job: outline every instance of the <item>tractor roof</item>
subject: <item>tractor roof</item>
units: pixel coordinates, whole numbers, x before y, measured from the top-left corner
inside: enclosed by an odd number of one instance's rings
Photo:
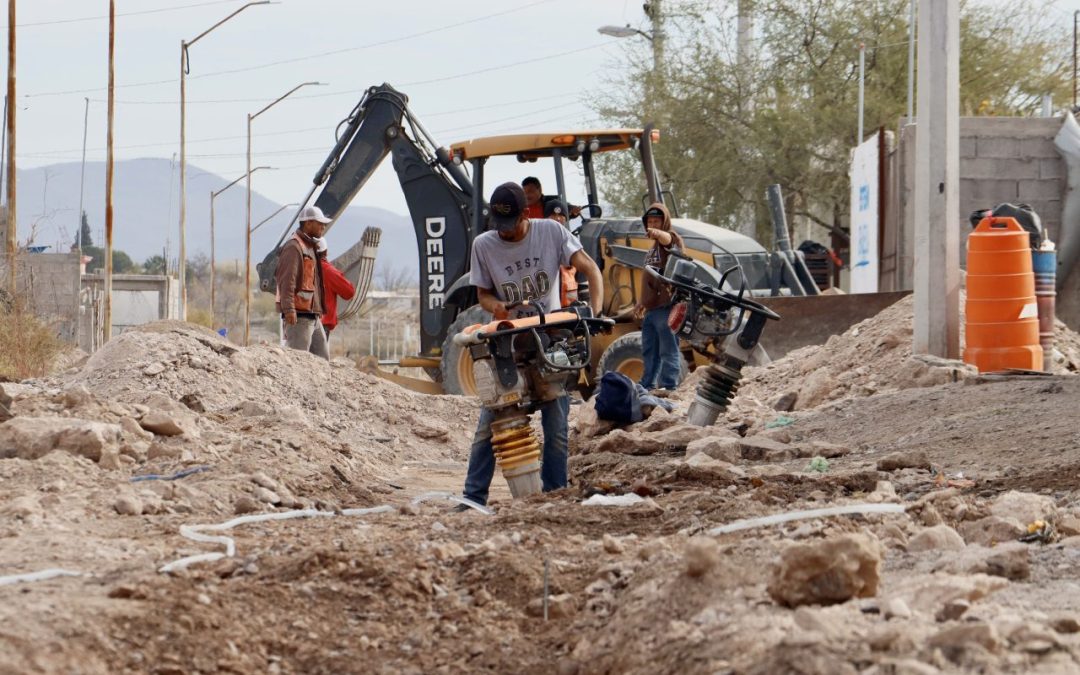
[[[575,156],[579,154],[577,146],[579,141],[587,143],[596,140],[600,147],[592,152],[605,152],[636,147],[644,133],[643,129],[604,129],[600,130],[582,130],[546,133],[505,135],[479,138],[456,143],[451,146],[451,154],[460,156],[463,161],[494,156],[517,156],[523,160],[551,157],[554,150],[559,149],[563,151],[564,156]],[[658,132],[654,130],[654,142],[658,140]]]

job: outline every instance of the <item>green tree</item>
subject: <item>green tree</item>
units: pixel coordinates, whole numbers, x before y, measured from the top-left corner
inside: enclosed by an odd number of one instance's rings
[[[167,265],[164,256],[160,255],[154,255],[146,259],[143,264],[143,270],[145,274],[159,275],[163,275],[166,273]]]
[[[136,273],[140,270],[128,254],[121,250],[113,249],[113,273],[120,274]],[[83,254],[91,257],[91,261],[88,265],[88,270],[93,271],[105,268],[105,252],[104,248],[93,246],[83,246]]]
[[[81,247],[85,248],[93,246],[93,240],[91,235],[91,231],[87,214],[84,210],[81,215],[80,235],[75,245],[81,245]]]
[[[848,154],[857,141],[858,44],[865,44],[865,128],[894,127],[906,109],[908,0],[772,0],[755,3],[755,20],[759,28],[748,64],[737,64],[734,17],[725,18],[712,1],[684,0],[666,23],[667,45],[665,60],[655,66],[640,46],[627,49],[621,98],[600,105],[600,113],[614,126],[636,126],[655,120],[664,128],[655,154],[665,186],[673,189],[682,214],[734,228],[739,218],[756,213],[757,232],[767,232],[767,209],[746,207],[763,203],[766,185],[782,184],[789,214],[833,228],[844,223],[848,208]],[[1034,0],[992,3],[962,2],[961,21],[961,114],[1031,115],[1046,92],[1063,102],[1071,95],[1064,57],[1070,54],[1065,33],[1050,22],[1049,7]],[[643,184],[636,158],[626,152],[603,156],[603,170],[610,180],[604,194],[615,206],[635,214],[640,209]],[[659,79],[665,86],[639,86]]]

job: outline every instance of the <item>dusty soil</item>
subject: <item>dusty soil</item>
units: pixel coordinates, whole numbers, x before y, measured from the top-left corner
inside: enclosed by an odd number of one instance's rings
[[[409,504],[420,492],[460,489],[477,407],[470,399],[416,395],[357,372],[348,361],[325,362],[265,345],[240,350],[207,331],[170,322],[123,334],[81,366],[45,380],[6,385],[16,418],[43,429],[64,419],[116,424],[118,448],[92,452],[83,436],[33,460],[0,445],[0,576],[60,567],[86,575],[0,587],[0,672],[305,673],[375,672],[778,673],[1077,672],[1080,668],[1080,496],[1075,479],[1080,468],[1080,376],[987,380],[948,363],[912,365],[903,312],[896,309],[830,342],[835,360],[806,353],[749,372],[738,400],[704,442],[720,441],[712,458],[679,419],[692,395],[692,380],[675,396],[679,410],[632,427],[618,443],[607,443],[586,405],[574,406],[570,489],[512,502],[497,474],[491,515],[453,511],[448,501]],[[873,594],[788,608],[776,599],[773,579],[792,546],[833,548],[848,535],[865,535],[878,579]],[[248,524],[231,530],[237,555],[163,575],[156,570],[182,556],[223,550],[179,536],[180,525],[224,522],[240,512],[334,511],[391,504],[393,512]],[[708,530],[743,518],[856,503],[902,504],[905,513],[821,518],[712,536]],[[587,506],[582,499],[595,493],[641,495],[629,506]],[[1054,524],[1041,540],[1015,543],[1038,518]],[[171,481],[130,479],[204,466],[211,469]],[[804,402],[792,411],[775,411],[775,400],[790,390]],[[822,371],[817,402],[803,390],[809,375]],[[138,433],[142,425],[173,433],[160,417],[168,417],[182,434]],[[851,571],[832,570],[825,586],[834,591]],[[808,468],[816,455],[829,455],[824,473]]]

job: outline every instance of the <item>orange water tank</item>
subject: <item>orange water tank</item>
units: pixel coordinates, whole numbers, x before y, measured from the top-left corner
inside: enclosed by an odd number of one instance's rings
[[[1040,344],[1038,314],[1029,235],[1014,218],[989,217],[983,219],[968,238],[966,315],[964,361],[977,367],[980,372],[997,371],[1011,368],[1041,371],[1043,364],[1043,352]]]

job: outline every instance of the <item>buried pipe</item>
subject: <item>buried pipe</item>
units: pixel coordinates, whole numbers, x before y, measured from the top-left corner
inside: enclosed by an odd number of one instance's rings
[[[314,509],[295,510],[286,512],[250,515],[232,519],[223,523],[202,525],[182,525],[179,531],[180,535],[190,540],[202,543],[217,544],[226,547],[224,552],[211,552],[193,555],[178,559],[159,568],[159,573],[169,573],[184,569],[193,564],[205,562],[212,562],[236,555],[235,540],[229,536],[208,534],[204,532],[222,532],[245,524],[306,518],[321,518],[334,517],[339,515],[352,517],[391,512],[396,508],[390,505],[381,505],[377,507],[345,509],[339,512],[321,511]],[[430,492],[419,495],[412,500],[412,504],[419,504],[428,501],[442,499],[463,504],[486,515],[495,515],[492,510],[460,496],[442,492]]]
[[[36,572],[16,575],[0,576],[0,586],[41,581],[59,577],[80,577],[85,575],[81,572],[59,569],[47,569]]]
[[[835,507],[795,511],[756,518],[737,521],[708,530],[707,534],[713,536],[789,522],[796,521],[843,515],[898,514],[905,512],[905,506],[898,504],[880,504],[864,503]]]

